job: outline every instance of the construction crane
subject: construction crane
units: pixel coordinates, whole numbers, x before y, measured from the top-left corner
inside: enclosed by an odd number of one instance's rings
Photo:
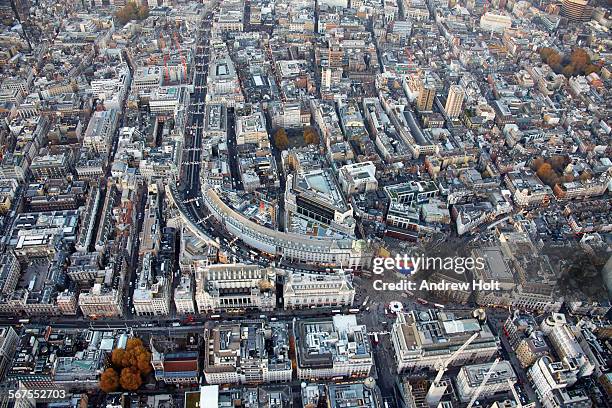
[[[475,391],[469,403],[466,408],[471,408],[474,404],[480,395],[482,391],[482,390],[490,378],[501,358],[497,358],[492,364],[488,371],[487,371],[478,387]]]
[[[164,64],[164,77],[167,85],[170,79],[169,72],[169,71],[167,63],[168,59],[168,52],[166,49],[166,45],[167,45],[163,37],[163,33],[161,32],[160,31],[159,38],[159,45],[158,43],[161,52],[162,52]]]
[[[460,354],[478,337],[479,333],[477,331],[447,359],[445,361],[438,364],[438,373],[431,385],[426,396],[426,400],[429,407],[437,407],[448,385],[440,383],[442,377],[454,359]]]
[[[183,68],[184,78],[187,78],[187,66],[186,61],[182,52],[182,49],[179,41],[177,32],[175,30],[174,34],[174,38],[176,46],[179,52],[179,54]]]

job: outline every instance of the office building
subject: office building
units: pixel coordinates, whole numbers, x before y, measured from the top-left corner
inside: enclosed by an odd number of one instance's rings
[[[481,29],[488,31],[492,31],[501,33],[506,29],[511,28],[512,24],[512,18],[509,16],[491,13],[487,12],[481,16],[480,21],[480,25]]]
[[[433,371],[441,359],[449,357],[467,341],[475,333],[479,334],[468,347],[456,356],[451,363],[452,366],[459,366],[471,363],[480,363],[488,361],[497,353],[498,349],[497,339],[486,324],[474,318],[457,319],[450,313],[434,310],[417,312],[413,311],[398,314],[396,321],[393,325],[391,337],[395,353],[398,373],[415,369],[427,368]]]
[[[297,373],[298,379],[319,379],[339,377],[364,377],[368,375],[373,364],[373,358],[367,331],[365,325],[358,325],[354,315],[336,315],[331,318],[302,319],[294,322],[294,332],[297,361]]]
[[[174,301],[177,314],[195,314],[194,291],[194,286],[190,275],[182,275],[179,282],[178,286],[174,290]]]
[[[19,337],[13,328],[9,326],[0,327],[0,381],[3,381],[8,370],[11,365],[16,352],[19,346]]]
[[[201,341],[201,336],[197,333],[174,333],[170,336],[166,336],[160,335],[152,337],[150,341],[151,357],[151,362],[154,372],[157,381],[162,381],[167,384],[195,384],[199,383],[200,375],[199,364]]]
[[[574,361],[568,360],[561,362],[553,362],[550,357],[546,356],[537,360],[535,364],[528,370],[528,378],[532,381],[534,389],[541,403],[544,408],[572,407],[579,408],[590,408],[592,404],[588,395],[581,389],[571,389],[577,380],[576,372],[578,371],[578,366]]]
[[[289,355],[289,342],[288,327],[286,323],[278,322],[266,323],[260,320],[248,322],[219,323],[205,330],[204,351],[204,375],[208,384],[240,384],[268,382],[286,382],[292,380],[292,367]]]
[[[109,152],[111,145],[111,140],[118,123],[118,115],[116,110],[112,109],[105,111],[98,111],[93,114],[86,129],[83,139],[83,146],[99,154],[105,154]]]
[[[199,313],[204,313],[209,311],[257,309],[262,310],[273,310],[276,303],[275,285],[276,279],[276,274],[273,268],[263,268],[257,265],[233,264],[212,265],[201,268],[196,271],[196,302]]]
[[[142,258],[142,263],[133,296],[133,303],[134,311],[137,316],[167,316],[170,312],[170,301],[171,286],[169,279],[171,272],[168,267],[163,265],[169,261],[160,257],[156,260],[161,263],[156,267],[153,261],[154,255],[150,252],[146,252]]]
[[[355,294],[355,289],[349,276],[342,273],[324,274],[317,274],[301,272],[289,272],[285,278],[285,282],[283,288],[283,295],[284,307],[287,309],[294,309],[316,307],[339,307],[352,305]]]
[[[480,388],[479,398],[486,398],[498,393],[511,391],[513,384],[517,381],[517,377],[509,361],[499,361],[497,364],[493,363],[486,363],[474,365],[464,366],[460,370],[456,378],[456,387],[459,397],[462,402],[466,402],[470,401],[476,391]],[[483,383],[485,376],[488,376],[487,380]]]
[[[452,85],[449,90],[446,102],[444,109],[449,118],[453,119],[459,117],[462,111],[462,107],[465,93],[462,87],[457,85]]]
[[[79,307],[84,315],[91,318],[104,317],[121,317],[123,314],[123,308],[122,304],[123,300],[122,291],[115,288],[111,288],[98,283],[96,283],[91,289],[82,291],[79,295],[78,300]]]
[[[376,167],[371,161],[349,164],[348,164],[340,168],[339,173],[339,181],[343,191],[348,196],[354,194],[358,194],[376,191],[378,187],[378,181],[376,177]]]
[[[430,79],[426,75],[425,79],[418,77],[417,82],[417,91],[418,93],[416,101],[417,109],[422,112],[425,111],[432,111],[434,101],[436,94],[436,90],[435,83]]]
[[[17,258],[12,251],[9,250],[3,253],[0,257],[0,293],[7,295],[11,294],[17,286],[21,271],[21,268]]]
[[[346,203],[331,171],[327,169],[316,169],[307,171],[303,171],[287,177],[287,186],[285,194],[285,206],[288,219],[292,214],[320,224],[333,230],[349,236],[354,236],[355,222],[352,207]]]
[[[561,15],[567,18],[571,22],[577,23],[582,22],[586,22],[590,20],[593,14],[593,7],[589,3],[591,2],[588,0],[563,0],[561,7]]]

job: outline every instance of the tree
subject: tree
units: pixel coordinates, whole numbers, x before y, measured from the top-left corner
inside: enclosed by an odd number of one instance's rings
[[[536,172],[538,176],[545,184],[554,184],[555,178],[556,180],[556,175],[552,167],[549,163],[545,163],[539,167]]]
[[[133,391],[137,390],[142,384],[142,380],[140,372],[135,368],[131,367],[127,367],[121,370],[120,381],[121,387],[126,390]]]
[[[319,144],[319,137],[318,133],[314,128],[310,127],[306,127],[303,132],[303,136],[305,144]]]
[[[107,368],[101,375],[99,384],[101,391],[108,393],[116,391],[118,389],[120,382],[118,373],[112,368]]]
[[[280,150],[285,150],[288,148],[289,142],[287,134],[284,128],[281,128],[275,133],[274,138],[274,143],[276,147]]]
[[[143,344],[142,340],[138,338],[131,338],[127,340],[126,346],[126,350],[131,350],[138,349],[144,347]]]
[[[586,66],[590,64],[590,58],[588,54],[584,49],[580,48],[575,48],[572,52],[570,56],[570,64],[574,66],[576,72],[582,71]]]
[[[600,67],[596,65],[592,64],[590,64],[584,68],[584,73],[585,75],[589,75],[592,73],[599,73],[600,69]]]
[[[574,76],[576,72],[574,65],[570,64],[563,67],[562,72],[562,74],[568,77]]]
[[[555,52],[555,50],[549,47],[542,47],[539,52],[541,58],[546,62],[548,61],[548,59],[553,52]]]
[[[138,20],[142,20],[146,19],[149,15],[149,11],[148,7],[144,5],[140,5],[138,8],[137,17]]]
[[[118,10],[115,16],[119,23],[123,25],[127,23],[132,20],[143,20],[147,18],[149,14],[148,6],[142,5],[138,5],[135,1],[130,1],[125,4],[125,6]]]
[[[556,53],[551,54],[546,61],[548,65],[552,67],[556,67],[560,66],[562,59],[561,55],[555,52]]]
[[[137,359],[137,365],[139,372],[140,370],[141,375],[147,375],[152,371],[151,358],[151,353],[145,350],[142,350],[137,356],[136,361]]]
[[[533,168],[536,172],[545,162],[545,161],[543,158],[539,157],[535,159],[534,159],[532,163],[532,170]]]
[[[559,155],[555,155],[550,159],[550,163],[553,168],[556,172],[560,172],[562,173],[568,163],[568,161],[565,156]]]
[[[128,356],[125,350],[120,348],[113,350],[111,356],[111,361],[114,366],[122,368],[128,366],[129,364]]]
[[[113,350],[110,357],[110,361],[112,368],[107,369],[108,373],[102,373],[100,380],[100,387],[104,381],[104,388],[116,390],[120,386],[125,390],[134,390],[139,388],[143,381],[144,377],[151,373],[152,369],[151,360],[151,354],[145,347],[141,339],[137,338],[132,338],[127,341],[125,349],[120,348]],[[116,377],[111,377],[114,371]]]

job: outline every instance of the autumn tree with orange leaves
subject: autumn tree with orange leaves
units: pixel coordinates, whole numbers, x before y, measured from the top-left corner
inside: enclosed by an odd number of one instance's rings
[[[101,375],[99,384],[101,391],[108,393],[113,392],[117,390],[120,382],[118,373],[112,368],[107,368]]]
[[[112,351],[109,361],[110,367],[103,372],[100,378],[100,389],[105,392],[112,392],[117,391],[120,387],[124,390],[131,391],[137,390],[143,383],[143,378],[152,372],[151,359],[151,354],[145,347],[141,339],[137,338],[128,339],[125,349],[119,348]]]

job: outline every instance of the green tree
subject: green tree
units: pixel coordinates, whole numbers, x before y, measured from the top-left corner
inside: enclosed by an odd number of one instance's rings
[[[289,147],[289,142],[287,134],[284,128],[279,128],[276,132],[274,136],[274,143],[276,147],[280,150],[285,150]]]

